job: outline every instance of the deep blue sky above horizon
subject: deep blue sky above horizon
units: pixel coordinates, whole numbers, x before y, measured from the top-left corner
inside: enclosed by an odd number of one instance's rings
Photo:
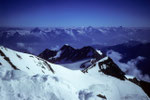
[[[69,27],[76,26],[74,27],[83,26],[116,26],[137,27],[150,27],[150,0],[0,0],[0,26],[22,27]]]

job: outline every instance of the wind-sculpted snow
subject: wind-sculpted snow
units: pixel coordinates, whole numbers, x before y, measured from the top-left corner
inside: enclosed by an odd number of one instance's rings
[[[88,70],[88,73],[84,73],[80,70],[72,70],[64,67],[60,65],[50,63],[44,60],[43,59],[30,54],[23,53],[11,50],[11,49],[0,47],[0,49],[10,60],[14,65],[16,65],[19,70],[15,70],[11,65],[9,62],[4,59],[4,56],[0,56],[0,96],[1,100],[106,100],[104,99],[111,100],[149,100],[149,98],[139,86],[127,80],[121,80],[117,78],[107,75],[102,72],[99,72],[99,66],[97,62],[95,66]],[[101,61],[104,61],[108,59],[105,59]]]
[[[10,68],[22,70],[29,73],[30,74],[36,74],[34,73],[38,74],[37,73],[43,74],[50,73],[54,73],[54,71],[51,66],[50,63],[49,63],[46,61],[40,58],[33,55],[19,52],[14,52],[13,50],[9,49],[6,48],[1,46],[0,49],[1,56],[0,57],[3,60],[1,60],[2,65],[5,65],[6,60],[8,64],[9,62],[9,66]]]
[[[111,78],[110,79],[104,80],[109,77],[102,77],[101,82],[100,80],[96,81],[96,79],[92,80],[95,82],[90,82],[90,80],[86,79],[81,79],[81,80],[77,82],[75,82],[80,84],[83,86],[78,85],[78,86],[73,84],[76,84],[70,81],[72,80],[66,80],[66,78],[61,78],[60,76],[42,75],[36,75],[30,76],[25,72],[23,72],[19,70],[8,70],[5,68],[0,67],[0,94],[1,100],[94,100],[106,100],[103,98],[96,95],[102,94],[100,95],[105,96],[107,100],[149,100],[148,98],[140,88],[132,83],[127,81],[125,82],[119,81],[110,77]],[[85,82],[81,81],[82,80],[83,80],[90,83],[88,87]],[[81,78],[83,78],[82,75]],[[110,80],[112,81],[107,81]]]
[[[78,100],[78,94],[77,94],[75,89],[69,84],[61,79],[58,78],[58,77],[47,75],[40,75],[28,76],[27,73],[21,71],[13,70],[8,70],[0,68],[0,96],[1,100]]]

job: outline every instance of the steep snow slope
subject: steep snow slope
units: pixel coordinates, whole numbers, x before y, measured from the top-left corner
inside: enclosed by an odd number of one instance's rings
[[[89,68],[96,65],[95,64],[98,60],[99,62],[100,70],[104,73],[108,75],[110,75],[119,78],[123,80],[125,79],[124,72],[122,72],[118,66],[114,63],[112,59],[108,57],[99,50],[95,50],[95,49],[89,46],[84,47],[80,49],[76,49],[68,45],[65,45],[57,51],[48,50],[48,49],[45,50],[38,56],[50,62],[56,63],[57,64],[61,64],[65,67],[75,70],[82,70],[83,72],[87,72],[88,68]]]
[[[149,100],[148,96],[147,96],[141,88],[133,83],[127,80],[121,80],[117,78],[107,75],[102,72],[99,72],[99,67],[98,63],[106,60],[107,59],[99,60],[94,67],[90,67],[87,71],[87,73],[84,73],[79,70],[74,70],[68,69],[62,66],[50,63],[42,59],[30,54],[22,53],[11,50],[7,48],[1,47],[0,48],[0,96],[1,100],[106,100],[104,99],[111,100]],[[12,66],[12,65],[16,67],[12,67]]]
[[[76,91],[72,85],[66,82],[62,79],[58,77],[47,75],[38,75],[30,76],[26,73],[22,71],[16,70],[6,70],[6,68],[2,68],[1,66],[0,71],[0,96],[1,100],[78,100],[78,95],[76,92]]]
[[[6,63],[4,62],[6,62],[10,65],[7,67],[14,68],[15,66],[15,69],[19,69],[33,75],[36,74],[50,74],[54,73],[52,67],[51,69],[51,65],[44,60],[40,58],[33,55],[19,52],[15,51],[15,53],[13,50],[5,48],[1,46],[0,49],[0,59],[3,59],[1,60],[2,66],[4,65],[5,67]]]

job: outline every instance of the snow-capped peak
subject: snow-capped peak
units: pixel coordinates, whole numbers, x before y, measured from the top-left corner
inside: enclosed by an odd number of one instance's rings
[[[112,62],[109,58],[105,57],[100,60],[97,62],[92,66],[90,66],[90,69],[86,71],[88,73],[84,73],[80,70],[73,70],[66,68],[65,67],[61,65],[53,64],[36,56],[30,54],[18,52],[4,47],[0,46],[0,96],[1,100],[42,100],[49,100],[47,99],[54,100],[123,100],[149,100],[149,98],[139,86],[128,80],[121,80],[108,74],[107,73],[112,69],[102,68],[107,72],[100,72],[100,65],[103,63],[107,65],[108,64],[112,63]],[[116,67],[114,64],[112,68]],[[16,69],[13,67],[15,65]],[[117,67],[116,70],[118,70]]]

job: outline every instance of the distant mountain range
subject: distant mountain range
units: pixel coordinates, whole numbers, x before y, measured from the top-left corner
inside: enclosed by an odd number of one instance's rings
[[[91,98],[95,98],[99,97],[105,99],[116,100],[122,100],[119,98],[127,98],[132,99],[136,96],[136,100],[140,99],[144,99],[148,100],[145,94],[146,92],[149,97],[149,83],[144,81],[150,81],[149,67],[150,63],[150,52],[149,54],[150,46],[150,28],[137,28],[115,27],[88,27],[66,28],[4,28],[0,28],[0,45],[2,45],[0,49],[0,66],[5,66],[0,68],[0,82],[5,82],[4,87],[9,87],[12,91],[16,91],[9,86],[15,85],[11,83],[5,81],[15,79],[19,82],[23,82],[20,79],[23,77],[22,72],[28,73],[24,76],[26,76],[27,81],[35,81],[42,82],[37,79],[40,77],[40,80],[45,80],[42,75],[48,75],[52,81],[60,79],[64,82],[69,82],[69,87],[73,88],[77,88],[76,85],[80,85],[84,87],[80,88],[74,91],[70,91],[67,87],[67,91],[73,92],[69,100],[73,97],[76,98],[81,98],[78,100],[85,100],[82,98],[90,93],[85,90],[88,89],[92,95],[90,95]],[[51,98],[53,95],[55,99],[60,98],[56,92],[52,91]],[[96,84],[102,84],[104,87],[111,86],[111,88],[113,83],[113,88],[105,89],[107,88],[101,88],[101,85],[96,86]],[[95,88],[92,87],[95,86],[103,90],[96,92]],[[18,95],[17,99],[21,97],[25,99],[21,94],[14,94]],[[135,88],[136,91],[130,90],[130,93],[128,93],[130,88]],[[11,93],[6,88],[2,90]],[[59,91],[59,86],[54,88]],[[116,92],[120,96],[114,96]],[[119,91],[114,89],[119,87]],[[85,86],[81,83],[88,84]],[[66,100],[65,96],[61,97]],[[48,82],[53,87],[52,83]],[[61,88],[62,92],[65,89]],[[115,85],[119,83],[118,87]],[[67,86],[64,84],[60,86]],[[38,83],[37,86],[41,87]],[[40,76],[36,76],[38,73]],[[124,89],[128,89],[125,92]],[[110,93],[112,90],[114,93]],[[3,93],[0,93],[0,97]],[[139,90],[142,88],[144,90]],[[67,98],[69,94],[67,93]],[[54,78],[52,78],[54,74]],[[87,80],[91,79],[91,81]],[[15,74],[20,73],[17,75]]]
[[[88,26],[90,27],[86,27],[66,28],[37,28],[39,27],[33,28],[0,28],[0,44],[5,46],[16,50],[28,52],[36,54],[38,54],[44,49],[48,47],[51,48],[55,48],[55,46],[59,46],[60,47],[64,45],[64,44],[68,44],[74,47],[79,48],[90,45],[98,44],[104,46],[110,46],[126,42],[131,40],[143,42],[150,42],[150,36],[149,31],[150,33],[150,28],[137,28],[117,27],[94,27]]]

